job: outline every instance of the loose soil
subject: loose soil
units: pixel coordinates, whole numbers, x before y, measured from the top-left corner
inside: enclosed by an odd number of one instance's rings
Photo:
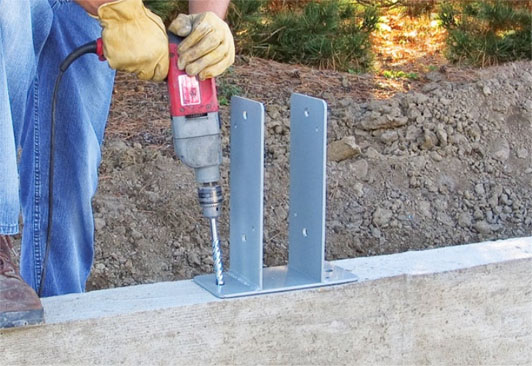
[[[532,62],[519,62],[481,70],[447,67],[421,74],[417,80],[390,80],[380,76],[351,74],[320,70],[251,58],[240,58],[235,67],[220,81],[222,93],[238,90],[238,94],[263,102],[266,108],[265,262],[269,266],[286,263],[288,217],[289,103],[290,92],[301,92],[325,99],[329,107],[328,126],[327,243],[326,256],[328,260],[391,253],[502,238],[532,235]],[[94,268],[88,283],[89,290],[159,281],[184,279],[212,270],[208,224],[200,215],[192,171],[173,157],[165,84],[141,82],[119,73],[103,153],[99,191],[94,200],[96,235]],[[228,238],[228,180],[229,106],[222,106],[224,161],[222,168],[222,184],[227,199],[220,222],[221,238]],[[224,257],[228,258],[228,241],[223,241]]]

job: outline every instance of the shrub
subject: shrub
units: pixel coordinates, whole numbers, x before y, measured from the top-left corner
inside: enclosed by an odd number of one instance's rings
[[[179,12],[187,12],[188,8],[188,0],[143,0],[145,5],[151,10],[162,18],[167,24],[175,18]]]
[[[398,7],[402,9],[405,14],[412,17],[416,17],[424,14],[431,13],[435,7],[438,0],[356,0],[356,2],[364,5],[371,6],[375,6],[379,8],[384,8],[389,9]]]
[[[353,70],[362,71],[367,69],[371,63],[371,48],[369,36],[376,27],[378,20],[378,13],[376,8],[355,6],[351,2],[331,1],[309,2],[300,10],[283,10],[276,12],[271,12],[264,10],[260,16],[251,21],[246,21],[246,31],[238,33],[240,52],[276,60],[282,62],[297,63],[340,70]]]
[[[514,60],[532,58],[532,39],[531,35],[532,15],[529,9],[520,6],[518,1],[461,1],[458,6],[448,2],[442,4],[439,13],[439,17],[448,34],[446,56],[451,62],[465,62],[480,66],[491,65]]]
[[[265,0],[232,0],[229,6],[229,9],[227,15],[227,20],[233,32],[237,35],[242,32],[245,32],[256,23],[260,21],[261,15],[268,2]]]
[[[371,46],[369,36],[376,27],[379,18],[377,7],[357,5],[355,0],[231,0],[227,20],[235,36],[237,52],[276,60],[281,62],[296,63],[341,70],[364,71],[371,65]],[[168,23],[177,15],[178,11],[186,11],[187,0],[144,0],[145,4]]]

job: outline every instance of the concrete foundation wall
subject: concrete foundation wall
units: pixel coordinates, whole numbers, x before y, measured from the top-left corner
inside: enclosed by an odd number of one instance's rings
[[[91,363],[196,364],[200,363],[243,364],[532,364],[532,237],[376,257],[352,259],[334,262],[358,274],[362,281],[340,286],[227,300],[216,299],[190,281],[153,284],[44,299],[47,325],[0,331],[1,364],[81,364]]]

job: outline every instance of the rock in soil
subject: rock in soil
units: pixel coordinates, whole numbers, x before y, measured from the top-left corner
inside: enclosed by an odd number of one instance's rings
[[[328,159],[332,161],[338,162],[344,160],[360,155],[361,151],[360,147],[356,143],[354,136],[349,136],[337,141],[335,141],[329,144],[327,150]]]

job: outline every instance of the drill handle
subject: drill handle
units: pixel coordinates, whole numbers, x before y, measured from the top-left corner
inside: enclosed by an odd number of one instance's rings
[[[106,59],[104,53],[103,41],[102,38],[98,38],[96,41],[96,53],[100,61],[106,61]]]
[[[168,86],[171,111],[171,116],[186,116],[200,114],[205,114],[213,112],[218,112],[219,108],[216,92],[216,88],[214,79],[201,80],[197,77],[188,76],[184,70],[179,70],[178,65],[178,45],[184,39],[168,31],[169,47],[169,68],[167,80]],[[95,47],[88,51],[96,53],[101,61],[105,61],[103,38],[99,38],[95,42],[91,42],[92,47]]]
[[[96,40],[96,52],[95,52],[99,58],[100,61],[106,61],[106,58],[104,54],[104,47],[103,40],[101,37]],[[169,43],[172,44],[172,43],[178,45],[183,39],[174,34],[170,32],[168,32]]]
[[[178,45],[183,41],[183,38],[169,31],[167,32],[169,43],[169,44],[173,44]]]
[[[169,45],[169,68],[167,80],[169,95],[171,113],[172,117],[176,117],[196,115],[203,115],[209,113],[218,112],[219,108],[214,78],[204,80],[200,80],[198,76],[191,76],[187,75],[185,70],[180,70],[178,66],[178,46],[183,39],[168,31]]]

